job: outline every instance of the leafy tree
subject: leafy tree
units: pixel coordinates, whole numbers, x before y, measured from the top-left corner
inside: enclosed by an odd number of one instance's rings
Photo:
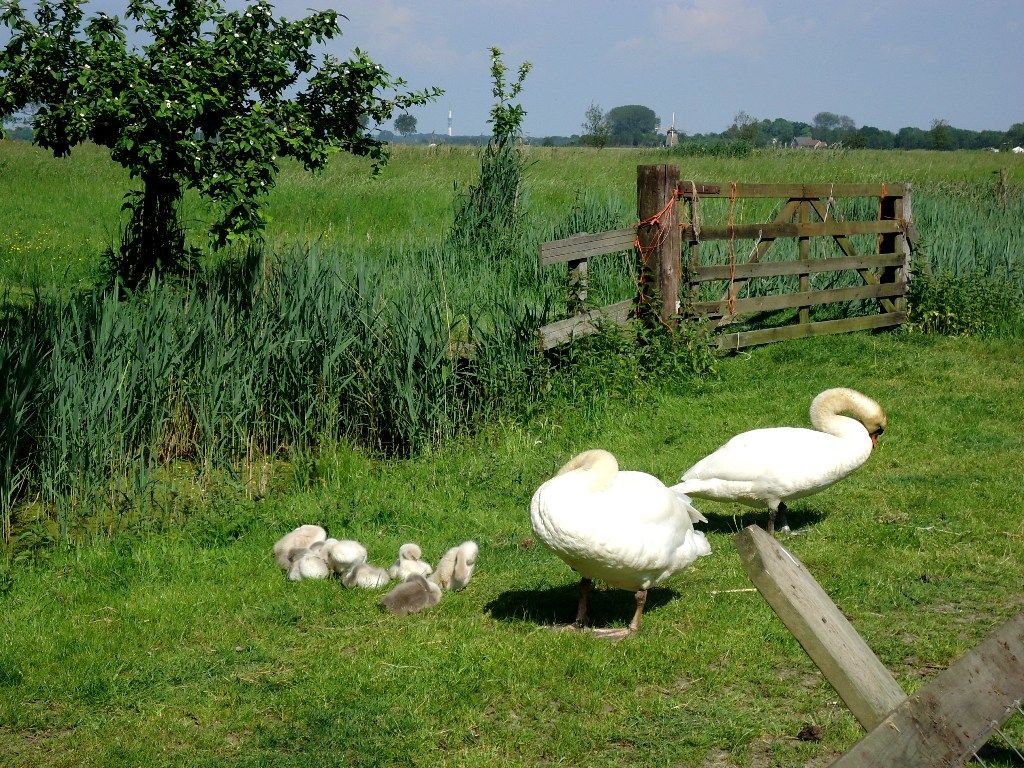
[[[743,110],[739,110],[734,117],[733,122],[726,132],[730,139],[746,141],[752,144],[755,142],[760,132],[760,125],[756,119]]]
[[[584,121],[581,127],[582,133],[582,143],[587,146],[602,148],[606,146],[611,136],[611,128],[608,118],[598,104],[592,103],[585,112]]]
[[[607,121],[613,142],[618,145],[631,146],[639,146],[659,142],[656,132],[658,121],[656,113],[648,107],[640,105],[625,105],[613,108],[607,114]]]
[[[33,19],[16,0],[0,0],[0,21],[12,34],[0,56],[0,117],[36,102],[35,142],[60,157],[85,140],[109,147],[113,159],[141,181],[141,190],[127,193],[125,205],[132,217],[114,268],[130,283],[136,283],[153,269],[173,270],[181,266],[185,236],[176,215],[184,190],[193,189],[216,204],[221,212],[211,231],[215,246],[258,232],[266,223],[259,207],[275,182],[279,157],[292,156],[310,170],[323,168],[332,148],[371,157],[375,172],[387,161],[386,146],[369,132],[369,125],[389,119],[393,111],[429,101],[441,91],[400,92],[405,81],[393,78],[358,48],[347,62],[325,55],[318,66],[310,48],[340,35],[339,13],[329,9],[297,21],[274,17],[272,6],[264,0],[229,13],[218,0],[130,0],[125,17],[133,22],[137,43],[127,41],[125,24],[103,12],[85,19],[82,0],[40,0]],[[398,90],[390,100],[378,94]]]
[[[899,130],[896,139],[896,147],[903,149],[922,149],[928,147],[928,136],[926,132],[919,128],[913,127],[904,127]]]
[[[417,126],[417,119],[409,113],[405,113],[394,119],[394,126],[397,132],[403,136],[407,136],[416,132]]]
[[[931,127],[928,133],[931,148],[937,150],[948,150],[953,148],[953,138],[951,129],[949,123],[943,119],[936,119],[931,122]]]

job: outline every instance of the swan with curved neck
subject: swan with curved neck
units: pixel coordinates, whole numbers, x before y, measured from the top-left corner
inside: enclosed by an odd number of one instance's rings
[[[810,408],[810,420],[815,429],[783,427],[752,430],[737,435],[716,451],[692,466],[672,489],[695,497],[738,502],[752,507],[769,506],[768,532],[773,534],[777,516],[781,516],[782,529],[788,531],[786,502],[819,492],[845,477],[865,463],[887,425],[887,415],[876,401],[853,389],[834,388],[823,391],[813,399]]]
[[[710,548],[704,534],[694,529],[693,521],[706,521],[685,496],[671,492],[659,479],[641,472],[620,471],[615,457],[607,451],[591,450],[580,454],[564,465],[556,475],[538,488],[531,501],[531,523],[536,534],[547,546],[581,576],[579,602],[574,626],[581,627],[587,623],[588,600],[593,580],[600,579],[612,587],[635,591],[636,609],[628,628],[596,631],[599,636],[619,638],[638,631],[648,590],[694,562],[699,556],[710,554]]]

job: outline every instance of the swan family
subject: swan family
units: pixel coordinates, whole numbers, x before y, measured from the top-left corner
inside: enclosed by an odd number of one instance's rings
[[[405,543],[399,549],[397,560],[388,570],[369,563],[367,549],[359,541],[328,538],[326,530],[319,525],[307,524],[293,529],[276,542],[273,548],[274,560],[286,573],[289,580],[326,579],[333,575],[340,578],[344,586],[368,589],[383,587],[395,579],[399,585],[381,598],[380,605],[399,615],[419,612],[436,604],[445,590],[458,591],[466,588],[474,570],[479,550],[475,541],[466,541],[446,551],[436,571],[423,557],[421,548],[415,543]]]
[[[773,533],[777,516],[781,515],[785,531],[785,501],[801,498],[829,487],[865,463],[887,425],[886,414],[876,401],[850,388],[833,388],[820,393],[811,402],[810,419],[815,429],[780,427],[748,431],[738,435],[684,472],[679,483],[667,488],[658,478],[642,472],[620,471],[614,455],[602,450],[588,450],[576,456],[536,490],[531,501],[531,524],[538,537],[581,577],[580,594],[574,628],[587,625],[588,598],[595,578],[614,588],[635,590],[636,610],[627,628],[594,632],[603,637],[621,637],[638,632],[648,590],[711,552],[705,535],[694,528],[694,523],[707,521],[691,502],[691,497],[738,502],[749,506],[768,507],[768,532]]]
[[[876,401],[851,388],[832,388],[813,397],[809,416],[813,428],[779,427],[756,429],[739,434],[685,471],[676,485],[668,486],[652,474],[621,469],[615,455],[597,448],[577,454],[535,490],[530,503],[531,527],[542,542],[580,576],[579,599],[573,628],[588,627],[589,602],[594,580],[635,593],[635,610],[627,627],[593,630],[600,637],[621,638],[639,631],[648,591],[712,552],[705,534],[694,526],[708,521],[691,502],[694,497],[768,508],[767,529],[773,535],[777,519],[787,532],[786,502],[814,494],[841,480],[866,462],[888,424],[885,412]],[[282,537],[273,548],[274,559],[293,581],[338,576],[346,587],[377,589],[396,579],[399,584],[379,600],[382,607],[398,615],[416,613],[437,604],[446,590],[462,590],[469,582],[480,550],[471,540],[445,551],[435,570],[416,543],[403,543],[393,564],[386,569],[367,562],[367,549],[356,540],[328,538],[326,530],[318,525],[302,525]]]

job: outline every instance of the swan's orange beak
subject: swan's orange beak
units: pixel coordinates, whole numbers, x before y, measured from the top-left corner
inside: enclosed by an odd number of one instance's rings
[[[872,443],[873,448],[876,448],[878,443],[878,438],[883,430],[878,430],[873,432],[869,433]]]

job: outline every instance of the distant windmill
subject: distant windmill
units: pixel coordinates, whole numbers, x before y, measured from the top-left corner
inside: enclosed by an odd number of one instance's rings
[[[676,118],[675,111],[672,114],[672,122],[670,127],[667,131],[665,145],[670,148],[675,147],[678,143],[678,132],[675,126]]]
[[[449,109],[448,114],[448,124],[447,133],[450,138],[453,135],[452,132],[452,111],[453,110]]]

